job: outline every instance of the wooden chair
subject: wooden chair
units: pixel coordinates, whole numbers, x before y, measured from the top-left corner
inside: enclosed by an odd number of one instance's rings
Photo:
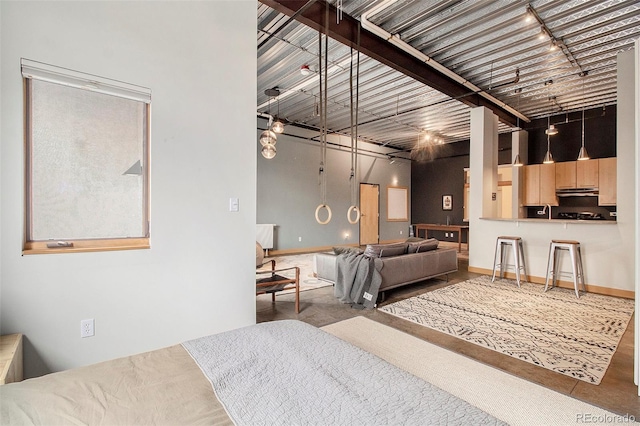
[[[275,268],[276,264],[275,260],[271,260],[259,266],[261,267],[271,262],[271,270],[259,271],[256,272],[257,276],[268,275],[268,276],[261,278],[257,277],[256,282],[256,295],[268,293],[271,293],[272,297],[272,302],[275,302],[275,294],[280,291],[291,289],[295,289],[295,309],[296,313],[299,313],[299,293],[300,289],[299,284],[299,279],[300,271],[299,267],[292,267],[276,270]],[[290,278],[277,274],[289,270],[295,270],[295,278]]]

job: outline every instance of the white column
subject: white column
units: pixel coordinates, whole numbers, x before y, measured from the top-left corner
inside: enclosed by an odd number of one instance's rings
[[[497,203],[496,199],[498,176],[497,172],[498,160],[498,117],[485,107],[472,108],[470,115],[471,120],[470,157],[470,191],[469,202],[470,206],[469,217],[470,221],[482,217],[496,217],[497,211]]]
[[[476,262],[482,263],[483,257],[487,248],[487,241],[483,241],[481,217],[495,217],[497,213],[497,202],[494,198],[497,194],[498,172],[498,122],[497,117],[491,111],[484,107],[471,108],[470,117],[470,172],[469,211],[469,249],[469,265],[474,267]]]
[[[513,167],[512,172],[512,218],[516,218],[525,217],[523,204],[524,188],[524,173],[522,167]],[[516,155],[519,155],[523,164],[528,164],[528,132],[523,130],[512,132],[512,165]]]
[[[640,39],[637,39],[635,43],[634,68],[635,68],[634,78],[635,86],[635,183],[635,189],[633,193],[636,194],[635,201],[635,279],[636,286],[635,291],[635,299],[636,303],[635,310],[635,353],[634,360],[635,384],[639,386],[638,391],[638,395],[640,395],[640,295],[640,268],[637,267],[640,263],[640,202],[637,191],[640,186]]]
[[[621,241],[622,249],[625,254],[621,261],[629,270],[630,276],[635,277],[636,319],[634,355],[634,376],[636,384],[640,384],[640,324],[638,315],[640,291],[640,272],[637,266],[640,261],[640,242],[638,210],[640,206],[638,198],[640,160],[638,150],[638,108],[639,73],[638,56],[638,42],[635,50],[620,52],[617,56],[617,123],[616,127],[617,145],[617,225]]]

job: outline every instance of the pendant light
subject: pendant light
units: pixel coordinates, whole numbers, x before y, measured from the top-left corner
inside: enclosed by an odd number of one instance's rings
[[[262,132],[260,136],[259,141],[262,146],[261,153],[265,159],[273,159],[276,155],[276,150],[275,145],[277,141],[277,134],[272,130],[272,122],[273,118],[270,116],[268,124],[267,129]],[[270,111],[270,103],[271,97],[277,89],[266,89],[265,93],[269,98],[269,113]]]
[[[515,157],[513,161],[512,166],[517,167],[521,167],[524,165],[520,157],[519,152]],[[516,88],[516,93],[518,93],[518,103],[517,108],[519,112],[519,107],[520,97],[522,90],[521,88],[517,89]],[[516,127],[517,127],[519,132],[520,128],[519,123],[520,118],[518,115],[517,119],[517,123]]]
[[[512,166],[517,167],[522,167],[523,165],[523,163],[521,159],[519,154],[516,154],[516,155],[513,162]]]
[[[545,132],[546,134],[551,136],[552,135],[556,135],[558,132],[554,125],[549,125],[547,130]]]
[[[550,135],[552,134],[556,134],[557,130],[556,129],[556,133],[549,133],[548,129],[546,132],[547,134],[547,151],[543,160],[544,165],[545,164],[549,164],[554,163],[554,161],[550,151]],[[550,121],[550,117],[548,117],[548,124]]]
[[[280,121],[279,108],[279,94],[280,92],[278,90],[277,109],[277,115],[275,120],[271,127],[272,131],[278,134],[280,134],[284,132],[284,124]]]
[[[585,147],[585,141],[584,137],[585,137],[584,123],[585,119],[584,117],[585,109],[584,104],[583,102],[582,114],[582,118],[581,141],[581,146],[577,160],[581,161],[590,159]],[[583,99],[584,97],[584,79],[583,81]]]

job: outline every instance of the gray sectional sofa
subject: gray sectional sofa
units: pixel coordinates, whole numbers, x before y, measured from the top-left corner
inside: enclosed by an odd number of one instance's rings
[[[387,290],[454,272],[458,270],[457,253],[456,248],[437,248],[437,240],[430,239],[423,242],[415,241],[409,241],[405,243],[401,243],[370,245],[365,249],[365,255],[381,258],[383,266],[380,272],[382,279],[379,291],[381,293]],[[317,278],[336,283],[336,261],[338,254],[332,253],[316,253],[315,258],[315,270]],[[425,251],[413,252],[407,252],[415,249],[416,245],[425,249]],[[399,250],[399,245],[406,245],[403,251]]]

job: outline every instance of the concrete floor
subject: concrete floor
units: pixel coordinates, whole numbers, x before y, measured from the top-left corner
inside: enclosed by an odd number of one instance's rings
[[[494,367],[567,395],[603,408],[620,415],[633,415],[636,419],[640,419],[640,399],[637,386],[633,382],[633,342],[634,318],[630,323],[600,385],[593,385],[502,354],[387,314],[376,310],[357,310],[339,302],[333,295],[333,287],[330,286],[302,292],[300,296],[300,313],[296,315],[294,311],[294,299],[292,295],[277,295],[275,305],[268,294],[257,298],[257,323],[285,319],[297,319],[319,327],[360,315],[364,316]],[[479,275],[467,272],[468,262],[459,258],[459,272],[449,275],[449,281],[434,279],[387,291],[387,298],[381,305],[388,304],[448,285]]]

